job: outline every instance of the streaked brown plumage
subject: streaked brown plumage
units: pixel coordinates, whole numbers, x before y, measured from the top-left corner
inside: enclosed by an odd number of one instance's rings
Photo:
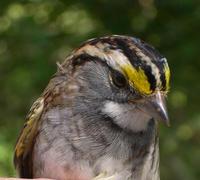
[[[162,120],[168,124],[168,119],[164,101],[167,92],[169,88],[169,70],[166,59],[161,55],[150,45],[135,38],[124,36],[109,36],[91,40],[85,43],[77,49],[66,59],[62,65],[58,64],[58,70],[51,80],[39,99],[33,105],[26,119],[26,123],[21,133],[15,148],[15,156],[14,160],[20,176],[24,178],[35,178],[40,177],[64,180],[81,180],[100,179],[127,180],[131,179],[138,180],[155,180],[159,179],[159,154],[157,128],[157,120]]]

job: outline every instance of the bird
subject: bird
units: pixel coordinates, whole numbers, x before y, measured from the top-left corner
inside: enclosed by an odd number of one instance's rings
[[[159,165],[159,142],[158,127],[161,121],[166,125],[169,125],[169,119],[166,104],[166,99],[170,86],[170,71],[167,60],[163,55],[151,45],[136,37],[121,35],[109,35],[88,40],[72,51],[66,59],[61,63],[57,63],[57,70],[50,80],[47,86],[39,98],[33,103],[17,141],[14,154],[14,163],[20,177],[25,178],[49,178],[61,180],[160,180]]]

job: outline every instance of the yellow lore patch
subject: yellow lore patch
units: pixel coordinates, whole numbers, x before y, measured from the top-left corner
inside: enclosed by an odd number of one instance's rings
[[[169,86],[170,76],[170,70],[168,65],[166,63],[164,69],[166,80],[166,90],[169,90]]]
[[[122,69],[126,75],[129,81],[130,85],[143,94],[144,94],[148,95],[152,93],[152,90],[150,88],[150,84],[147,78],[147,77],[144,72],[140,67],[139,70],[136,69],[132,66],[128,64],[122,66]]]

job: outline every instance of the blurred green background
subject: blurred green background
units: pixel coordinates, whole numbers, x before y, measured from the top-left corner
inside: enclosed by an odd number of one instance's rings
[[[13,150],[17,136],[23,124],[25,116],[34,100],[38,97],[45,87],[52,75],[56,70],[56,61],[63,61],[70,51],[84,41],[94,37],[112,34],[121,34],[139,37],[144,40],[152,44],[162,52],[168,59],[172,74],[171,89],[168,100],[168,105],[171,118],[171,128],[161,125],[160,139],[161,159],[161,180],[200,180],[200,84],[200,1],[196,0],[161,0],[157,1],[151,0],[70,0],[20,0],[1,0],[0,3],[0,176],[15,176],[15,172],[12,164]]]

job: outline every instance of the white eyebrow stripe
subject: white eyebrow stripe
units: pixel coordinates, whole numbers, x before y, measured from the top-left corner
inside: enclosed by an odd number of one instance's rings
[[[85,45],[85,46],[81,48],[76,51],[76,55],[80,55],[86,53],[92,56],[97,57],[101,59],[106,61],[106,63],[112,67],[113,67],[121,72],[122,72],[121,66],[128,65],[132,66],[130,62],[126,56],[119,50],[121,49],[115,50],[109,49],[109,45],[108,43],[106,47],[106,43],[102,44],[103,43],[98,43],[94,46],[95,45]]]
[[[133,66],[129,60],[127,56],[125,56],[121,49],[110,49],[110,44],[106,43],[102,43],[100,42],[94,45],[88,44],[82,47],[75,52],[76,55],[80,55],[86,53],[92,56],[97,57],[101,59],[106,61],[107,64],[119,71],[122,72],[121,66],[127,65],[132,66]],[[131,44],[129,47],[133,52],[134,50],[136,54],[142,62],[151,68],[151,72],[154,77],[155,77],[156,83],[156,87],[161,87],[162,83],[161,81],[161,77],[159,69],[149,56],[145,55],[142,51],[141,49],[140,49],[136,46]]]
[[[162,83],[161,82],[160,73],[158,67],[153,62],[150,57],[146,55],[137,47],[133,45],[131,45],[130,48],[131,49],[136,52],[136,54],[140,59],[142,61],[147,65],[150,66],[151,70],[152,73],[156,80],[156,87],[160,87]]]

